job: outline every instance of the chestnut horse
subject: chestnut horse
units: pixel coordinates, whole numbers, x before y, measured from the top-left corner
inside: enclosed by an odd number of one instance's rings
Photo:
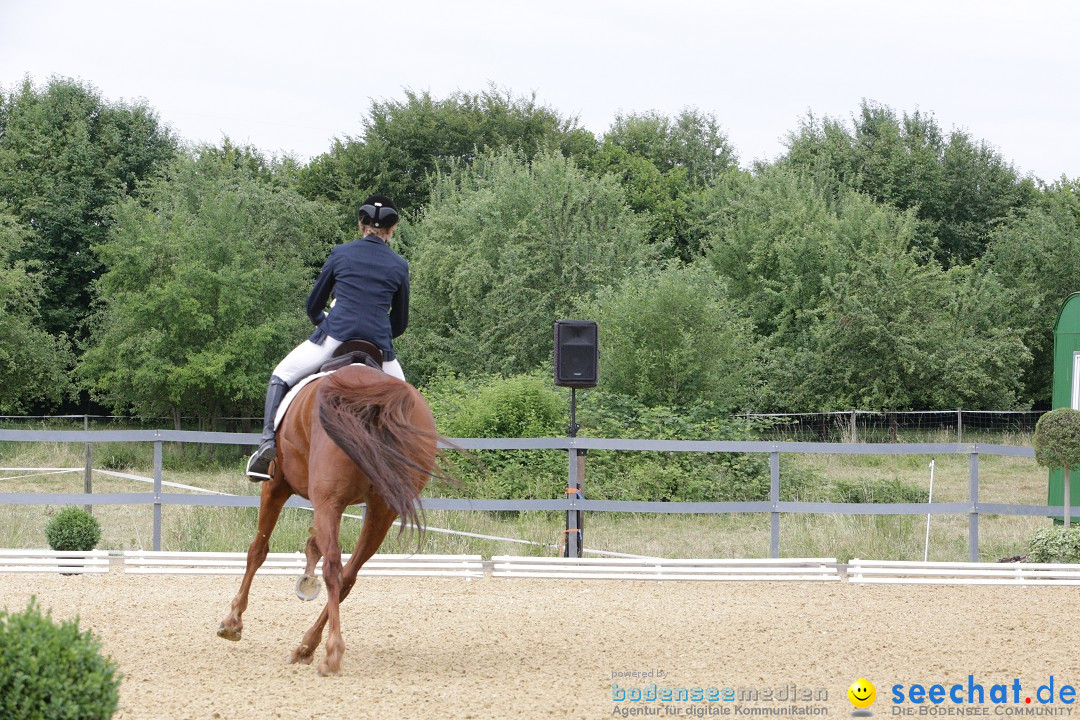
[[[240,640],[243,627],[242,618],[255,572],[267,557],[270,535],[288,498],[296,494],[312,501],[315,523],[305,549],[307,564],[304,577],[311,583],[319,557],[324,557],[323,574],[328,597],[322,613],[290,655],[290,662],[310,664],[329,621],[325,659],[318,665],[319,675],[339,675],[345,646],[340,631],[339,603],[349,595],[361,566],[376,552],[397,517],[420,528],[420,516],[415,502],[434,470],[438,437],[431,411],[422,396],[410,385],[370,367],[354,365],[308,383],[297,395],[277,431],[277,457],[272,479],[263,483],[256,535],[248,550],[246,569],[240,588],[217,632],[222,639]],[[361,534],[347,565],[342,568],[339,532],[341,516],[347,505],[367,503]]]

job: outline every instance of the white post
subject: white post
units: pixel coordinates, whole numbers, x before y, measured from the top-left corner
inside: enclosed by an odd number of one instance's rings
[[[928,511],[927,518],[924,552],[924,562],[928,561],[928,550],[930,529],[931,515]],[[929,489],[928,504],[932,503],[932,497],[934,477],[934,471],[935,463],[932,458],[930,465],[930,480]]]

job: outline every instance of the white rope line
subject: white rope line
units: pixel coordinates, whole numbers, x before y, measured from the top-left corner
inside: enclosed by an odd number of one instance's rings
[[[59,469],[45,468],[0,468],[0,471],[6,472],[13,471],[38,470],[45,470],[48,472],[43,472],[20,475],[6,477],[0,478],[0,480],[9,480],[65,474],[82,471],[82,468]]]
[[[426,531],[481,539],[543,547],[547,549],[561,549],[559,545],[521,539],[509,538],[427,526]],[[236,494],[210,490],[189,485],[162,480],[162,486],[195,492],[230,497],[240,497]],[[113,477],[148,483],[154,483],[154,478],[100,469],[93,469],[94,472]],[[583,548],[581,552],[597,555],[651,560],[656,558],[646,556]],[[44,474],[57,474],[82,471],[83,468],[58,469],[50,468],[0,468],[0,470],[55,470],[59,472]],[[342,517],[363,520],[363,516],[343,512]],[[401,525],[401,520],[394,520],[394,525]],[[301,508],[307,510],[311,508]]]
[[[222,496],[237,497],[237,495],[223,492],[210,490],[198,487],[162,480],[162,486]],[[130,474],[104,470],[94,470],[105,475],[144,482],[153,483],[155,479]]]

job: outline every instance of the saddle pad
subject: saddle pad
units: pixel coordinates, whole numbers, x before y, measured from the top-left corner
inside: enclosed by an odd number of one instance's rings
[[[283,399],[277,410],[275,417],[275,430],[280,426],[288,408],[293,400],[303,387],[315,380],[331,373],[327,372],[317,373],[305,377],[289,390]]]
[[[312,374],[302,379],[294,386],[290,389],[283,399],[279,407],[275,416],[275,430],[280,426],[285,415],[291,403],[301,389],[311,382],[317,379],[333,373],[342,368],[338,368],[331,371]]]

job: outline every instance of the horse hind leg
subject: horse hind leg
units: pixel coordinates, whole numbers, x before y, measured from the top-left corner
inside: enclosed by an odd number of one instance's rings
[[[397,517],[396,513],[389,507],[381,497],[372,495],[368,501],[360,536],[348,563],[344,568],[341,600],[346,599],[354,586],[359,570],[378,550]]]
[[[315,573],[316,566],[322,555],[316,539],[314,526],[309,528],[309,537],[305,545],[306,566],[303,574],[297,578],[295,591],[297,596],[302,600],[307,601],[313,600],[318,596],[321,586],[319,579]]]
[[[319,675],[340,675],[341,660],[344,650],[344,644],[340,631],[339,605],[342,582],[341,549],[338,541],[340,521],[344,506],[331,506],[314,501],[315,507],[315,538],[323,556],[323,577],[327,591],[327,602],[319,618],[305,634],[300,644],[291,653],[289,662],[309,664],[322,638],[323,627],[329,622],[329,631],[327,639],[327,656],[318,666]]]
[[[238,592],[232,601],[229,613],[220,625],[217,634],[221,638],[233,641],[240,641],[243,627],[242,616],[247,607],[250,588],[256,571],[263,563],[268,553],[270,537],[285,503],[293,493],[283,478],[264,483],[262,488],[257,531],[248,551],[245,572]]]
[[[343,567],[339,602],[347,598],[355,584],[360,568],[378,549],[397,516],[380,497],[376,496],[369,498],[365,512],[361,535],[348,563]],[[311,664],[315,652],[322,640],[322,635],[329,618],[328,606],[324,606],[322,612],[314,625],[306,633],[301,643],[291,654],[289,662]],[[328,639],[328,656],[330,653],[330,640]],[[343,642],[339,651],[343,653],[344,647]],[[337,660],[340,664],[340,653]]]

